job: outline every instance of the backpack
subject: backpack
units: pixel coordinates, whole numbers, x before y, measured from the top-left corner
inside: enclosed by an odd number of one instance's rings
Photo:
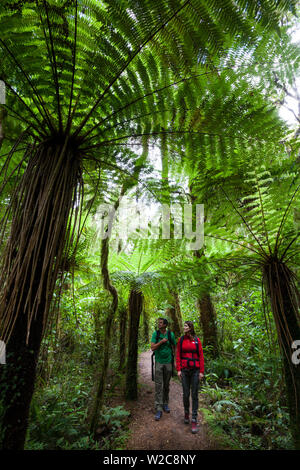
[[[152,381],[154,381],[154,363],[155,351],[153,351],[151,358],[151,365],[152,377]],[[173,349],[171,346],[172,358],[172,377],[174,374],[174,356]],[[167,330],[168,340],[172,346],[171,330]],[[158,329],[156,332],[156,338],[155,343],[158,343],[160,332]]]
[[[192,358],[194,359],[183,357],[182,356],[182,345],[184,338],[184,336],[181,336],[179,346],[180,344],[180,359],[181,359],[187,360],[187,365],[189,366],[190,364],[188,363],[193,362],[194,367],[195,367],[195,363],[198,359],[198,363],[200,361],[199,346],[199,344],[197,336],[194,337],[195,342],[196,346],[196,351],[195,353],[197,354],[198,358]]]

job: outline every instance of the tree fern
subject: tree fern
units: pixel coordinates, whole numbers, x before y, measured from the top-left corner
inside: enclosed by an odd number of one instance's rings
[[[74,0],[66,2],[51,0],[39,0],[18,3],[7,1],[0,5],[0,79],[5,82],[7,89],[7,121],[19,121],[20,134],[25,131],[23,141],[25,170],[12,198],[4,220],[11,221],[12,233],[8,241],[2,266],[0,311],[1,335],[8,343],[11,354],[11,365],[1,377],[1,399],[4,403],[5,413],[0,427],[5,430],[1,446],[10,449],[23,447],[39,349],[62,257],[66,254],[64,248],[75,235],[74,227],[82,228],[77,217],[77,224],[71,219],[82,213],[83,173],[83,161],[104,162],[111,147],[131,143],[142,144],[143,135],[159,136],[162,130],[159,116],[154,120],[156,100],[165,112],[164,118],[171,122],[174,111],[175,93],[189,75],[206,66],[214,69],[220,47],[228,48],[234,41],[259,43],[263,29],[270,31],[276,29],[282,14],[295,6],[293,1],[270,1],[250,7],[249,2],[227,0],[222,9],[215,1],[189,0],[138,1],[134,0],[99,2],[95,0]],[[184,124],[189,120],[189,112],[187,117],[166,131],[171,134],[191,132]],[[16,364],[20,354],[24,365],[16,379]],[[22,399],[14,395],[12,383],[14,383]],[[157,99],[157,90],[168,91]],[[171,88],[172,83],[181,80],[181,84]],[[20,148],[20,140],[13,153]],[[153,70],[159,71],[155,76],[151,74]]]

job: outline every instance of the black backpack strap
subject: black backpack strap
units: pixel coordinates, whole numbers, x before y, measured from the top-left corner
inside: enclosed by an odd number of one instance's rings
[[[154,361],[155,353],[154,350],[151,356],[151,367],[152,377],[152,381],[154,381]],[[158,343],[160,334],[160,332],[158,329],[156,332],[156,338],[155,343]]]
[[[156,333],[156,343],[158,343],[160,334],[160,330],[157,330]]]
[[[154,351],[151,356],[151,367],[152,377],[152,381],[154,381]]]
[[[196,351],[198,356],[198,358],[200,358],[199,349],[199,344],[197,336],[195,336]]]
[[[180,341],[180,358],[182,354],[182,345],[184,338],[184,336],[181,336]]]
[[[177,345],[176,344],[176,343],[174,344],[172,339],[171,332],[169,329],[167,332],[168,336],[168,340],[169,340],[171,346],[172,362],[172,376],[174,376],[174,353],[172,345],[173,346]]]
[[[179,342],[180,348],[180,359],[181,361],[182,353],[182,345],[184,338],[184,336],[181,336],[180,339],[180,344]]]
[[[174,374],[174,355],[172,345],[174,346],[177,344],[172,341],[171,331],[169,330],[167,330],[168,339],[170,343],[171,347],[172,355],[172,377]],[[154,381],[154,362],[155,352],[153,352],[151,358],[151,365],[152,377],[152,381]],[[158,343],[160,334],[160,332],[158,329],[156,332],[156,341],[154,342]]]
[[[176,346],[176,339],[174,342],[172,336],[171,337],[171,332],[172,331],[168,330],[168,338],[170,342],[170,344],[173,344],[171,345]]]

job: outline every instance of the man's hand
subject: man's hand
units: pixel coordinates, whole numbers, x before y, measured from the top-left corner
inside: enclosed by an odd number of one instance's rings
[[[160,342],[156,343],[151,343],[151,350],[153,351],[157,350],[160,346],[168,341],[168,339],[167,338],[163,338]]]
[[[177,373],[178,376],[181,381],[182,378],[182,374],[180,369]]]
[[[199,373],[199,378],[200,380],[203,379],[204,375],[203,373]]]

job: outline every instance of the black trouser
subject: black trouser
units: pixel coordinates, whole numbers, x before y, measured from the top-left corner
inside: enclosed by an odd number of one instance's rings
[[[199,368],[195,368],[191,369],[182,369],[182,375],[183,397],[184,412],[189,415],[190,399],[190,392],[191,390],[192,402],[192,419],[197,419],[198,405],[198,400],[199,378]]]

